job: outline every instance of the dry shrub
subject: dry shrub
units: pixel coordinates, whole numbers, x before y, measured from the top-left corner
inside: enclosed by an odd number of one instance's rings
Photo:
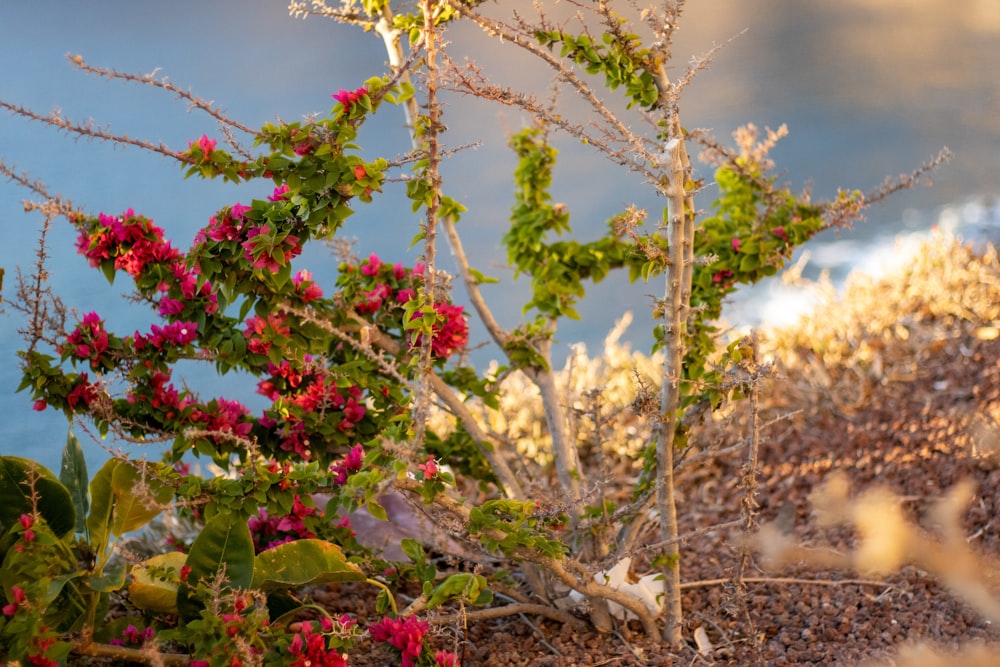
[[[812,286],[822,294],[821,303],[795,326],[767,332],[764,351],[776,357],[782,375],[797,378],[802,400],[821,400],[847,412],[867,402],[877,385],[881,393],[892,387],[908,393],[908,383],[918,379],[921,362],[938,353],[959,354],[962,340],[971,337],[987,340],[997,338],[1000,324],[1000,261],[994,246],[980,253],[949,234],[938,233],[918,248],[894,271],[878,279],[857,273],[851,274],[840,298],[826,280]]]

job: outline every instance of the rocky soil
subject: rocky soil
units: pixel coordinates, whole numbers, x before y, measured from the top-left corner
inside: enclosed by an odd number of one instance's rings
[[[855,529],[818,527],[809,496],[838,470],[846,474],[854,494],[880,485],[896,494],[904,516],[927,529],[923,542],[909,546],[901,569],[892,573],[868,574],[796,563],[770,570],[757,550],[738,585],[735,579],[746,539],[743,529],[731,526],[694,535],[682,545],[686,647],[679,651],[644,636],[637,625],[625,625],[606,635],[534,617],[516,616],[435,625],[436,640],[444,648],[458,648],[464,665],[850,665],[895,659],[900,645],[926,641],[950,650],[965,646],[967,653],[953,662],[932,663],[928,655],[888,664],[991,664],[1000,644],[976,650],[980,642],[1000,642],[997,630],[981,613],[954,594],[930,572],[910,564],[918,553],[946,553],[937,541],[944,532],[927,514],[961,479],[974,483],[959,512],[962,541],[980,558],[981,582],[974,590],[1000,601],[991,578],[1000,557],[1000,458],[1000,273],[995,255],[980,256],[944,242],[886,281],[856,281],[843,299],[825,302],[813,318],[794,330],[761,335],[761,357],[774,361],[770,378],[761,388],[757,520],[812,552],[834,558],[851,553],[860,543]],[[698,436],[708,454],[678,468],[682,533],[738,520],[746,493],[740,481],[748,447],[731,447],[745,439],[750,418],[745,402],[702,429]],[[352,664],[386,664],[384,656],[352,657]],[[349,589],[329,592],[342,610]],[[701,653],[694,636],[703,636]]]

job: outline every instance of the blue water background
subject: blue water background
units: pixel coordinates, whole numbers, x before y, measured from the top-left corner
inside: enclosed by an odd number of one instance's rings
[[[893,255],[893,237],[948,222],[967,235],[995,237],[1000,218],[1000,76],[1000,9],[994,0],[911,1],[842,0],[836,3],[808,3],[795,0],[691,0],[675,45],[675,76],[682,74],[688,59],[738,35],[684,93],[685,125],[712,129],[722,141],[742,122],[774,127],[787,122],[792,134],[771,154],[796,188],[810,185],[816,197],[831,197],[838,187],[870,190],[886,177],[909,171],[947,145],[956,159],[934,175],[934,187],[912,190],[868,211],[868,223],[812,244],[812,271],[828,268],[837,276]],[[283,1],[229,0],[147,3],[106,0],[84,3],[0,2],[0,99],[46,113],[58,107],[65,116],[180,149],[203,133],[221,138],[215,121],[160,90],[83,75],[67,62],[65,53],[80,54],[91,64],[136,73],[152,72],[215,102],[248,126],[329,111],[336,89],[357,87],[367,77],[382,72],[385,55],[379,39],[321,18],[291,19]],[[130,207],[155,219],[178,247],[186,248],[195,233],[220,206],[265,196],[264,185],[239,186],[182,179],[177,163],[139,150],[72,138],[47,126],[4,113],[0,118],[0,156],[89,211],[116,213]],[[460,226],[473,264],[505,282],[485,292],[505,325],[518,323],[525,281],[512,285],[499,245],[510,207],[512,159],[504,135],[528,121],[519,111],[452,96],[445,111],[451,146],[479,141],[478,147],[459,154],[445,166],[446,192],[470,207]],[[655,216],[662,206],[637,178],[617,172],[576,141],[558,137],[560,157],[553,196],[569,204],[575,230],[585,239],[601,233],[606,219],[634,201]],[[23,319],[6,303],[0,326],[0,453],[29,456],[56,468],[67,425],[61,414],[31,412],[28,396],[13,392],[20,378],[16,356]],[[69,225],[60,220],[49,234],[50,286],[80,314],[96,309],[120,335],[157,321],[148,311],[125,303],[126,280],[110,286],[75,253]],[[661,285],[630,285],[620,276],[590,289],[581,322],[566,322],[558,333],[561,343],[585,341],[594,349],[623,310],[635,311],[632,339],[638,348],[649,348],[649,296],[661,292]],[[372,206],[361,207],[343,229],[363,254],[374,251],[390,261],[414,262],[420,249],[407,249],[416,224],[397,184]],[[475,55],[497,81],[546,93],[550,73],[512,46],[490,43],[471,25],[447,33],[455,56]],[[33,195],[8,183],[0,183],[0,266],[6,267],[4,302],[13,298],[16,266],[31,269],[41,218],[23,213],[21,201]],[[409,147],[400,112],[389,108],[367,124],[360,141],[368,155],[401,155]],[[773,283],[736,302],[734,320],[752,323],[788,314],[792,299]],[[256,403],[244,377],[215,378],[211,373],[189,368],[186,377],[205,395],[220,394]],[[336,263],[320,246],[305,253],[296,266],[312,269],[329,293]],[[107,457],[104,444],[80,433],[92,469]],[[697,203],[705,208],[714,196],[708,190]],[[481,329],[473,329],[473,343],[486,339]],[[443,246],[442,268],[451,268]]]

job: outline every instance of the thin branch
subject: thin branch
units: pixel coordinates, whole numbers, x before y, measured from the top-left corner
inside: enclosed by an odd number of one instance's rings
[[[28,108],[0,100],[0,107],[22,117],[62,129],[68,133],[84,137],[94,138],[113,143],[131,145],[178,160],[182,162],[188,162],[182,153],[173,150],[163,143],[154,144],[148,141],[132,138],[125,134],[114,134],[107,129],[96,126],[93,120],[83,123],[78,123],[64,117],[58,109],[44,115],[38,113]]]
[[[142,75],[120,72],[116,70],[92,66],[86,63],[81,55],[66,55],[73,65],[87,73],[113,80],[121,80],[156,87],[173,93],[178,97],[189,102],[190,106],[201,110],[213,117],[224,126],[234,128],[256,137],[259,133],[225,115],[222,111],[216,108],[213,102],[199,97],[187,90],[182,89],[169,82],[167,78],[155,78],[156,71]]]
[[[909,174],[901,174],[896,179],[886,178],[880,187],[864,194],[864,201],[869,205],[880,202],[900,191],[911,189],[918,185],[930,185],[929,173],[948,163],[953,159],[954,155],[950,149],[944,147],[931,159],[922,163],[920,167]]]
[[[586,624],[580,619],[568,612],[548,605],[530,603],[516,602],[507,605],[473,610],[468,610],[461,614],[454,614],[438,616],[428,616],[426,620],[435,625],[459,622],[466,619],[473,621],[494,619],[512,615],[527,614],[539,616],[568,625],[579,630],[585,628]]]
[[[448,6],[476,24],[491,37],[510,42],[525,50],[542,60],[558,74],[559,78],[569,83],[602,119],[624,140],[628,141],[641,160],[649,164],[655,164],[655,157],[647,150],[642,141],[623,124],[594,93],[592,89],[557,57],[521,34],[513,27],[501,21],[487,18],[476,13],[466,6],[453,0],[443,0]],[[644,168],[639,170],[652,177]]]

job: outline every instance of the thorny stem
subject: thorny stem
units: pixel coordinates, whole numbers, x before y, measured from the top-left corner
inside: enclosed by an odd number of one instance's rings
[[[132,648],[98,643],[87,640],[77,643],[73,648],[74,654],[99,658],[109,658],[129,662],[153,665],[162,665],[168,667],[184,667],[191,664],[192,658],[187,654],[161,653],[155,647],[145,648]]]
[[[80,54],[67,57],[77,67],[87,73],[111,79],[116,79],[153,86],[173,93],[190,103],[192,107],[200,109],[214,118],[225,127],[235,128],[253,136],[259,136],[260,133],[237,121],[225,115],[210,102],[172,84],[165,78],[158,79],[154,77],[156,71],[143,75],[138,75],[92,66],[86,63]]]
[[[440,155],[438,137],[443,127],[441,121],[441,108],[438,102],[439,73],[436,60],[438,44],[435,22],[436,12],[434,0],[421,0],[420,5],[424,20],[421,42],[423,48],[427,107],[427,118],[423,133],[427,164],[426,171],[423,177],[427,182],[431,200],[427,201],[424,228],[424,259],[426,264],[425,281],[423,292],[424,298],[429,299],[428,306],[433,308],[436,298],[436,248],[438,215],[441,199]],[[422,444],[426,426],[427,412],[430,402],[427,379],[432,372],[432,337],[428,335],[423,337],[419,356],[417,390],[414,401],[413,420],[415,425],[414,446]],[[419,134],[414,127],[411,133],[415,142]]]
[[[570,613],[549,605],[517,602],[508,605],[465,611],[460,615],[456,614],[427,617],[428,622],[437,625],[443,625],[465,620],[485,620],[514,615],[527,614],[540,616],[579,629],[584,629],[585,625],[580,619]]]
[[[91,122],[84,124],[74,122],[66,118],[57,110],[45,115],[40,114],[25,107],[0,100],[0,107],[20,116],[62,129],[72,134],[94,138],[114,143],[131,145],[181,161],[186,161],[182,153],[172,150],[163,143],[155,144],[151,142],[133,138],[123,134],[114,134],[107,130],[96,126]]]
[[[759,353],[759,341],[755,332],[744,339],[750,356],[745,365],[745,371],[749,374],[748,383],[750,415],[750,441],[741,477],[744,494],[741,503],[741,518],[745,539],[741,551],[738,567],[733,579],[735,600],[748,625],[751,649],[757,664],[765,664],[758,635],[756,622],[751,613],[747,599],[745,573],[750,564],[752,556],[752,538],[758,527],[758,507],[757,496],[759,489],[758,472],[760,433],[759,402],[759,383],[761,367],[758,363]]]
[[[674,437],[676,432],[680,402],[680,387],[687,308],[682,299],[683,274],[692,268],[686,261],[685,244],[691,244],[693,239],[686,237],[685,174],[682,150],[682,140],[679,136],[670,138],[666,147],[667,194],[668,204],[669,259],[665,289],[665,354],[661,396],[661,410],[657,448],[657,506],[660,524],[660,539],[664,544],[664,603],[665,621],[662,634],[664,640],[675,646],[680,646],[682,615],[680,588],[679,548],[676,540],[679,534],[674,491]]]

